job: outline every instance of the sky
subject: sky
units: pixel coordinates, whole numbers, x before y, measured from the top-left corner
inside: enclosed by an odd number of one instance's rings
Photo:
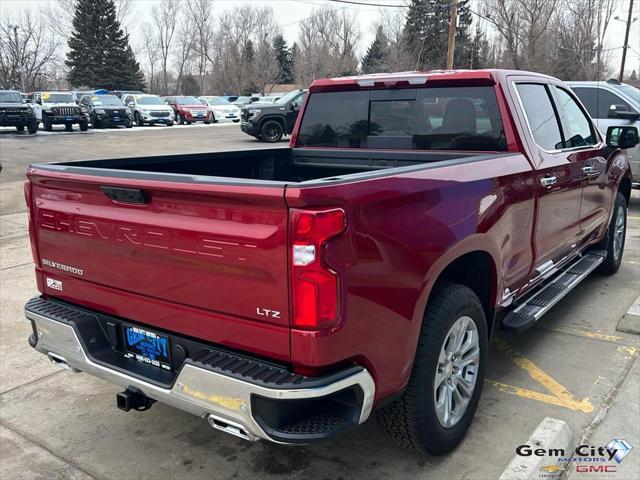
[[[337,3],[321,0],[214,0],[214,12],[220,12],[244,4],[251,4],[259,6],[271,6],[280,25],[285,38],[290,45],[297,39],[299,23],[314,9],[326,5],[339,9],[345,9],[356,16],[361,32],[360,55],[364,52],[375,36],[375,25],[380,17],[380,8]],[[619,0],[619,8],[613,15],[619,17],[621,21],[611,20],[605,41],[606,47],[611,49],[611,59],[617,73],[620,64],[624,40],[625,26],[630,0]],[[633,17],[638,19],[631,26],[625,71],[629,72],[633,69],[640,70],[640,0],[635,0]],[[128,23],[135,25],[140,24],[150,15],[151,7],[163,0],[133,0]],[[38,8],[54,0],[0,0],[0,15],[5,15],[23,8]],[[139,30],[134,28],[130,32],[134,49],[138,49],[144,40]],[[407,4],[409,0],[353,0],[367,3],[396,4],[400,5]],[[483,0],[472,0],[476,12]]]

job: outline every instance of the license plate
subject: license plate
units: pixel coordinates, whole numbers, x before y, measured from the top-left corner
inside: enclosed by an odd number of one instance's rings
[[[120,121],[120,117],[112,117],[112,120],[115,121]]]
[[[229,113],[228,118],[234,118],[237,116],[234,114],[230,114]]]
[[[71,116],[66,116],[65,119],[66,120],[68,121],[73,120],[73,117]]]
[[[134,359],[142,363],[144,363],[167,370],[171,371],[170,346],[168,336],[130,325],[124,325],[125,357]]]

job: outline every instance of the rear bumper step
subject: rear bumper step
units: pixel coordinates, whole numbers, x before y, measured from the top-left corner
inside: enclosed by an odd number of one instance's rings
[[[366,420],[371,412],[375,390],[373,379],[364,367],[355,366],[321,377],[308,377],[294,374],[283,367],[209,346],[186,358],[175,372],[169,372],[126,358],[111,345],[108,332],[103,328],[106,317],[112,321],[121,322],[103,314],[54,300],[37,297],[28,302],[25,308],[26,317],[31,321],[34,333],[28,342],[38,351],[48,356],[55,364],[71,371],[83,371],[150,398],[206,419],[212,427],[248,440],[266,439],[278,443],[309,443],[334,436]],[[145,376],[145,372],[159,372],[163,375]]]
[[[606,251],[592,251],[580,258],[550,279],[546,284],[529,297],[506,314],[501,323],[501,330],[511,333],[520,333],[531,327],[548,311],[601,264],[606,259]]]

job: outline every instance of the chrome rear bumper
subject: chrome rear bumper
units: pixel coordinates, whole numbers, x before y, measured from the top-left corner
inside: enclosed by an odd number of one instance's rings
[[[312,436],[295,437],[295,429],[288,429],[286,435],[275,432],[260,418],[269,416],[253,410],[260,408],[272,409],[274,405],[282,404],[285,409],[297,404],[287,401],[315,401],[314,405],[325,404],[322,399],[350,389],[357,389],[358,411],[354,412],[352,424],[363,423],[371,413],[375,389],[374,381],[368,371],[363,368],[335,382],[310,388],[274,388],[245,381],[185,362],[171,387],[165,388],[96,362],[86,352],[73,325],[25,309],[26,316],[33,324],[35,338],[29,340],[36,350],[48,356],[53,363],[68,370],[85,372],[125,388],[135,387],[154,400],[207,419],[213,427],[248,440],[264,439],[278,443],[308,443],[316,438]]]

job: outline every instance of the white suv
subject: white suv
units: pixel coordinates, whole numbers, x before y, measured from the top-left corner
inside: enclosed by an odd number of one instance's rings
[[[616,80],[612,79],[605,82],[585,81],[566,82],[579,98],[593,119],[602,135],[606,137],[607,131],[609,127],[631,126],[636,127],[636,135],[640,134],[640,90],[630,85],[621,83]],[[628,150],[628,157],[632,172],[633,182],[637,186],[640,182],[640,144]]]
[[[135,123],[138,127],[147,124],[152,125],[159,123],[169,126],[173,126],[175,120],[173,111],[158,95],[144,94],[128,94],[123,96],[123,102],[133,113]]]

